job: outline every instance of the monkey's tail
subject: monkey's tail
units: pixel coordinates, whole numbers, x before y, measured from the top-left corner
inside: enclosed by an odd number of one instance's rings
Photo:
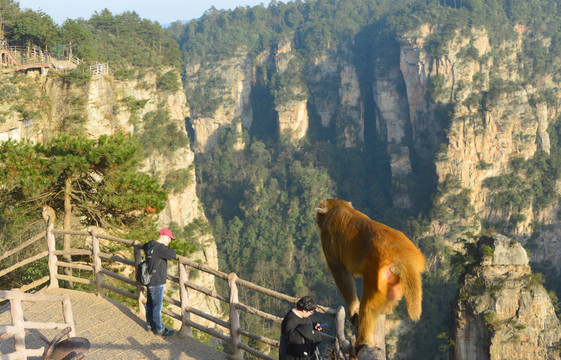
[[[408,313],[411,319],[415,321],[419,321],[422,310],[422,283],[421,274],[424,269],[424,258],[422,256],[418,259],[414,258],[409,258],[407,262],[398,262],[396,265],[400,277],[400,281],[407,308]]]

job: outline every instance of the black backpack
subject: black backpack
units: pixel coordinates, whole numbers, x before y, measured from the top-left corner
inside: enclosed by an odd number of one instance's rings
[[[136,279],[137,283],[142,284],[140,285],[148,286],[151,280],[152,276],[155,271],[155,270],[150,271],[149,261],[152,257],[153,249],[151,249],[144,260],[139,263],[136,273]]]

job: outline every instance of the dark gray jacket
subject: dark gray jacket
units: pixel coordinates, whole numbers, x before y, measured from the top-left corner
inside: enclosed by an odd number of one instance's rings
[[[309,359],[313,358],[315,349],[318,346],[322,339],[321,332],[314,330],[314,326],[309,318],[299,318],[291,309],[285,316],[281,325],[281,334],[279,350],[279,360],[284,360]]]
[[[164,285],[166,283],[167,271],[167,260],[174,259],[176,258],[176,252],[162,244],[154,240],[152,240],[142,246],[145,253],[149,269],[153,273],[152,278],[148,286]]]

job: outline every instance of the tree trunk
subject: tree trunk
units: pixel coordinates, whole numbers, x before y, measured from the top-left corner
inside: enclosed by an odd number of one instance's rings
[[[68,177],[65,182],[64,205],[64,217],[63,230],[67,231],[71,230],[71,204],[72,182],[72,178]],[[71,250],[71,236],[68,234],[64,234],[63,241],[63,250],[66,252]],[[72,276],[72,268],[67,267],[64,270],[65,275]],[[64,262],[70,263],[72,260],[70,255],[63,255]],[[65,288],[72,288],[72,281],[65,281]]]

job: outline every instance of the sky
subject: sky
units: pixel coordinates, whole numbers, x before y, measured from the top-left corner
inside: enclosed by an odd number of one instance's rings
[[[16,0],[20,5],[21,9],[41,10],[52,18],[57,24],[61,25],[68,18],[75,19],[80,18],[89,19],[96,11],[99,12],[106,8],[114,15],[122,13],[126,11],[134,11],[142,18],[157,21],[163,26],[178,20],[189,20],[201,17],[205,11],[213,6],[217,9],[222,10],[233,9],[240,6],[248,6],[252,7],[261,4],[267,7],[271,0]]]

